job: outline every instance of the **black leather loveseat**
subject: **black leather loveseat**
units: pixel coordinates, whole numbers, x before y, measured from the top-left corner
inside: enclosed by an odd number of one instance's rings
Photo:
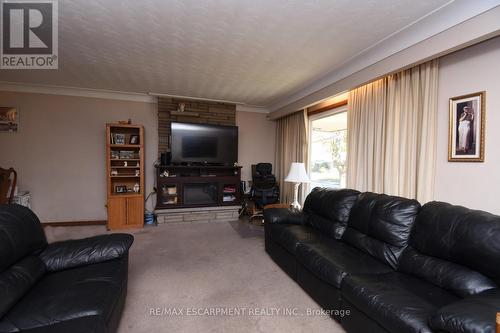
[[[114,234],[48,244],[38,218],[28,209],[18,205],[0,205],[0,332],[55,333],[96,333],[115,332],[124,306],[127,289],[128,263],[128,251],[133,241],[133,236],[125,234]]]
[[[307,198],[302,213],[284,209],[265,209],[265,249],[276,263],[286,272],[324,308],[330,310],[345,310],[331,313],[348,332],[495,332],[495,317],[500,308],[500,217],[491,214],[441,202],[430,202],[421,207],[417,201],[393,196],[349,190],[331,190],[315,188]]]

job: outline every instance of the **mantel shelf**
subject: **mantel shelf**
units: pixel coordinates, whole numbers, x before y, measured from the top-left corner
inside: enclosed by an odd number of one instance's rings
[[[157,168],[170,169],[204,169],[202,168],[211,169],[240,169],[243,167],[241,166],[232,166],[212,165],[158,165]]]
[[[182,116],[195,117],[199,117],[199,113],[187,111],[182,112],[180,111],[171,111],[170,114],[173,115]]]

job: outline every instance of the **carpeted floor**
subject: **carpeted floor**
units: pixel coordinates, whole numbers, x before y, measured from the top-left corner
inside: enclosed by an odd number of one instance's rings
[[[130,253],[129,285],[126,305],[119,329],[119,333],[169,332],[344,332],[337,323],[328,317],[317,315],[308,315],[308,309],[320,309],[316,303],[268,257],[264,250],[263,228],[243,221],[229,223],[202,223],[161,225],[134,232],[135,241]],[[85,237],[105,232],[104,227],[50,227],[45,229],[49,241]]]

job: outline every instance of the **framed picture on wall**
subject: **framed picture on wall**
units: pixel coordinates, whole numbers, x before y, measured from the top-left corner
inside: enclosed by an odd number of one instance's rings
[[[0,133],[5,132],[10,132],[14,133],[19,131],[19,111],[17,107],[7,106],[0,106]]]
[[[485,130],[485,91],[451,98],[449,102],[449,137],[448,160],[451,162],[484,162]]]

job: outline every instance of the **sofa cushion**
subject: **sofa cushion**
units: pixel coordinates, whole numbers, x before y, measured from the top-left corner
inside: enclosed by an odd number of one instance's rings
[[[441,202],[432,202],[424,205],[415,223],[409,242],[409,247],[401,258],[400,270],[417,276],[443,288],[447,289],[462,297],[476,294],[489,289],[496,288],[500,278],[500,266],[497,261],[500,256],[500,217],[481,211],[477,211]]]
[[[328,239],[324,237],[311,243],[301,243],[297,246],[296,255],[297,260],[312,273],[325,282],[339,289],[341,282],[346,275],[357,273],[369,273],[373,274],[391,272],[392,268],[359,250],[334,239]]]
[[[2,318],[25,294],[40,279],[46,271],[45,265],[43,263],[37,256],[30,256],[21,260],[0,274],[0,318]]]
[[[442,332],[465,333],[477,332],[478,333],[494,333],[496,325],[496,316],[500,309],[500,290],[498,288],[485,291],[445,306],[436,311],[431,317],[429,321],[431,327],[437,331]]]
[[[381,194],[377,194],[369,192],[361,193],[352,209],[347,228],[343,234],[342,241],[351,245],[375,257],[396,269],[399,258],[403,250],[407,245],[411,229],[418,213],[420,209],[420,204],[415,200]]]
[[[108,321],[127,283],[127,257],[122,259],[70,269],[45,275],[7,314],[4,319],[21,330],[50,325],[60,322],[88,316],[100,316],[104,322]]]
[[[457,300],[456,296],[427,282],[403,273],[393,272],[388,274],[378,275],[352,275],[345,278],[341,286],[342,297],[361,311],[366,314],[390,332],[433,332],[428,325],[429,316],[441,307]]]
[[[350,212],[359,194],[358,190],[342,189],[337,190],[317,187],[312,190],[305,200],[303,211],[308,215],[307,222],[314,228],[323,232],[328,235],[338,239],[342,236],[348,221]]]
[[[398,270],[404,272],[409,273],[450,291],[461,297],[465,297],[469,295],[473,295],[489,289],[496,288],[496,284],[492,280],[478,272],[461,265],[441,259],[417,253],[414,249],[408,248],[403,252]]]
[[[18,261],[27,256],[42,251],[47,245],[46,238],[41,226],[40,222],[35,214],[27,208],[16,204],[0,204],[0,273]]]
[[[292,254],[296,254],[296,248],[299,242],[309,240],[311,235],[312,228],[308,226],[285,224],[271,224],[267,227],[270,228],[270,235],[271,239],[280,245]]]

